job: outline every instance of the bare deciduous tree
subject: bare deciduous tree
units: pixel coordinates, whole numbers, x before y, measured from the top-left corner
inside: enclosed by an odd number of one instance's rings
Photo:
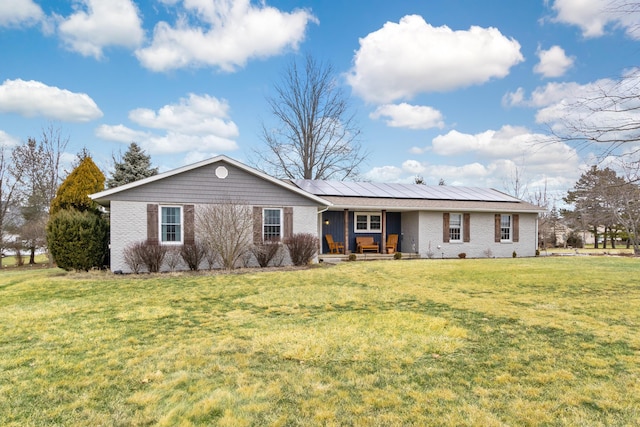
[[[256,166],[276,176],[292,179],[343,179],[358,176],[359,167],[366,157],[359,142],[360,130],[356,124],[355,117],[349,110],[348,99],[338,85],[331,65],[317,62],[311,57],[307,55],[304,69],[301,71],[294,60],[284,72],[281,82],[275,86],[275,96],[267,98],[272,113],[279,122],[279,126],[273,128],[263,123],[262,137],[267,149],[254,151],[258,159]]]
[[[7,232],[11,225],[16,226],[15,221],[12,221],[16,215],[17,202],[17,186],[20,179],[20,175],[11,175],[9,165],[7,148],[3,144],[0,148],[0,252],[4,251],[8,244],[7,239]],[[2,261],[0,256],[0,268]]]
[[[230,270],[236,268],[242,259],[250,250],[252,243],[252,237],[253,217],[251,207],[243,203],[231,201],[225,201],[218,203],[199,206],[196,210],[195,224],[198,236],[209,246],[209,250],[217,255],[223,268]]]
[[[578,149],[592,148],[603,159],[610,156],[636,159],[639,152],[637,145],[640,140],[640,69],[636,68],[625,73],[617,82],[605,81],[595,84],[584,90],[580,98],[560,104],[556,107],[548,120],[551,142],[559,142],[570,143]]]
[[[30,137],[25,144],[15,147],[12,154],[12,162],[10,170],[13,176],[18,177],[23,225],[31,243],[44,242],[46,234],[45,230],[46,222],[51,202],[55,196],[60,182],[61,160],[69,138],[62,135],[61,130],[50,125],[42,131],[40,142]],[[30,246],[31,253],[30,262],[34,263],[36,246]]]
[[[636,161],[633,165],[623,165],[625,183],[621,186],[613,189],[613,197],[616,201],[616,208],[612,211],[618,224],[622,225],[633,248],[635,255],[640,255],[640,187],[637,182],[640,180],[640,167]]]

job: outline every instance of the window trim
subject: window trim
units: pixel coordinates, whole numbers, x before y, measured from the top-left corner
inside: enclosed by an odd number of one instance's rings
[[[454,243],[463,243],[464,235],[464,215],[461,213],[449,213],[449,228],[448,232],[449,234],[449,242]],[[459,227],[458,238],[456,239],[452,237],[452,229],[453,229],[452,225],[453,221],[452,221],[454,216],[459,217]]]
[[[500,242],[503,243],[512,243],[513,241],[513,215],[509,214],[500,214]],[[503,226],[503,218],[508,216],[509,220],[509,224],[508,231],[509,235],[507,239],[503,238],[503,234],[502,230],[506,228],[504,227]]]
[[[265,227],[267,224],[265,223],[266,215],[266,210],[273,211],[279,211],[279,235],[277,241],[281,242],[283,240],[284,232],[284,209],[275,207],[266,207],[262,209],[262,221],[261,236],[263,242],[276,240],[274,239],[267,239],[265,233]],[[268,224],[272,226],[276,224]]]
[[[353,223],[354,233],[382,233],[382,211],[376,211],[374,212],[354,212]],[[357,217],[360,216],[366,216],[367,220],[367,229],[357,229],[357,222],[358,224]],[[380,219],[380,228],[376,229],[371,229],[371,216],[378,216]]]
[[[184,218],[184,207],[181,205],[159,205],[158,220],[158,240],[161,245],[182,245],[184,242],[185,229]],[[163,208],[178,208],[180,213],[180,224],[179,222],[180,230],[180,239],[175,241],[170,241],[164,240],[163,225]]]

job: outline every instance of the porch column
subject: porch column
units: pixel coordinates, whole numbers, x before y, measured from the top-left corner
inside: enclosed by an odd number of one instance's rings
[[[344,253],[347,254],[350,252],[349,247],[349,211],[348,209],[344,209],[344,228],[343,226],[344,234]]]
[[[386,228],[387,230],[386,223],[386,210],[382,210],[381,213],[381,244],[380,253],[386,253],[386,243],[387,239]]]

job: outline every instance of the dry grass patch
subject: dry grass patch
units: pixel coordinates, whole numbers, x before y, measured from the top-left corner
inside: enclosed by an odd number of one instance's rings
[[[31,272],[9,271],[0,276],[0,425],[418,425],[634,425],[640,417],[640,283],[637,258],[584,258],[484,260],[433,260],[348,263],[335,267],[279,272],[220,275],[167,275],[119,277],[104,273],[70,274],[54,270]]]

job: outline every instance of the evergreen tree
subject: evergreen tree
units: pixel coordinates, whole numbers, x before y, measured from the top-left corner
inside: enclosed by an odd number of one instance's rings
[[[87,271],[93,268],[101,268],[107,263],[109,234],[109,223],[101,215],[88,211],[81,212],[74,209],[61,210],[52,216],[47,226],[47,240],[50,252],[58,267],[66,270]]]
[[[145,178],[156,175],[159,169],[151,167],[150,156],[145,154],[143,150],[139,147],[137,143],[132,142],[123,157],[119,160],[114,157],[114,171],[112,177],[107,180],[107,188],[112,188],[136,181]]]
[[[607,231],[617,224],[615,212],[623,208],[618,203],[619,190],[625,188],[625,181],[609,168],[599,169],[594,165],[587,172],[583,173],[572,189],[568,191],[564,201],[574,206],[574,212],[568,212],[569,216],[580,219],[585,225],[591,227],[595,242],[594,248],[598,248],[599,228],[604,230],[603,238],[604,248],[606,248]]]
[[[67,177],[59,187],[55,197],[51,202],[50,215],[54,215],[61,210],[65,210],[74,209],[80,211],[88,211],[98,212],[97,204],[89,198],[89,195],[104,190],[105,176],[95,164],[90,157],[85,157],[80,163]]]

